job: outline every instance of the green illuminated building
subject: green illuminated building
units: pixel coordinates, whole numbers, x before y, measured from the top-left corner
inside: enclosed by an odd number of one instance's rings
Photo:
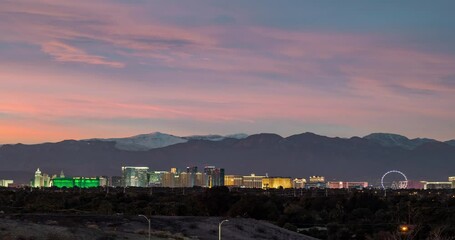
[[[74,186],[74,182],[73,178],[54,178],[52,181],[52,185],[57,187],[60,188],[66,187],[67,188],[73,188]]]
[[[72,188],[76,187],[81,188],[88,188],[99,187],[100,185],[100,180],[97,176],[97,178],[75,177],[72,177],[74,178],[54,178],[53,181],[53,186],[60,188],[66,187],[67,188]]]

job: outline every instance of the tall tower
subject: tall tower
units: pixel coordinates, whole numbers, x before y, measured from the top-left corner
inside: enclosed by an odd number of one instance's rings
[[[35,177],[34,180],[33,187],[41,187],[42,185],[42,175],[40,170],[39,167],[35,173]]]
[[[204,173],[205,177],[206,187],[211,188],[215,186],[224,186],[224,169],[222,168],[215,168],[215,166],[206,166],[204,169]]]
[[[187,167],[188,179],[188,187],[192,187],[196,185],[197,185],[196,182],[196,175],[198,171],[197,166],[193,166],[191,167]]]

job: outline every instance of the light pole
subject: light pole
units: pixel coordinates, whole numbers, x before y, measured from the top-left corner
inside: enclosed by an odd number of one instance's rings
[[[230,220],[224,219],[226,220],[222,220],[219,224],[219,240],[221,240],[221,227],[224,222],[228,222]]]
[[[148,239],[151,240],[151,220],[144,215],[139,215],[137,216],[144,217],[148,222]]]

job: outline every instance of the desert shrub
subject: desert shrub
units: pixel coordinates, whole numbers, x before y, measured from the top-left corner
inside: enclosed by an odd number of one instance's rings
[[[254,234],[252,237],[255,239],[263,239],[264,237],[263,236],[258,234]]]
[[[115,237],[111,236],[101,236],[103,237],[99,237],[95,240],[115,240]]]
[[[195,223],[191,223],[190,225],[189,223],[189,228],[192,229],[198,229],[199,228],[197,224]]]
[[[297,227],[294,225],[290,223],[285,223],[283,227],[283,228],[287,229],[291,231],[295,231],[293,232],[297,231]]]
[[[235,224],[235,226],[238,230],[242,230],[243,232],[244,229],[243,225],[239,224]]]
[[[55,233],[48,233],[46,239],[47,240],[66,240],[67,238],[61,234]]]
[[[266,231],[266,229],[262,227],[257,227],[256,230],[258,233],[265,233]]]
[[[22,235],[18,235],[16,238],[16,240],[27,240],[27,237]]]

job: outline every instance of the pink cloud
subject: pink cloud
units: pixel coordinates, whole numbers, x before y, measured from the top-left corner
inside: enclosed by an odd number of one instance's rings
[[[59,122],[66,119],[78,119],[82,118],[95,119],[108,123],[113,119],[147,119],[152,122],[156,119],[178,120],[189,119],[204,122],[216,122],[220,124],[239,122],[253,124],[261,119],[274,119],[301,120],[331,124],[341,124],[349,126],[367,126],[386,115],[400,117],[403,113],[416,117],[416,109],[401,109],[403,101],[398,104],[394,103],[394,99],[380,98],[376,101],[363,101],[359,99],[342,98],[342,99],[331,98],[320,92],[302,89],[279,89],[288,95],[276,92],[276,94],[240,91],[236,95],[231,94],[219,95],[218,91],[211,94],[195,89],[178,89],[173,91],[176,97],[166,96],[170,89],[128,88],[126,84],[108,85],[105,90],[91,93],[77,89],[78,95],[73,94],[73,89],[63,88],[62,92],[49,95],[37,92],[31,89],[41,85],[41,82],[30,83],[30,91],[11,92],[0,96],[0,112],[5,112],[22,118],[19,122],[16,117],[9,121],[3,120],[4,126],[17,125],[9,131],[5,131],[5,136],[10,139],[14,136],[27,136],[32,139],[39,138],[46,139],[44,133],[28,132],[17,126],[22,125],[32,128],[46,129],[51,132],[47,139],[81,138],[112,136],[113,134],[124,135],[137,133],[141,130],[128,131],[128,125],[117,127],[110,126],[106,124],[100,129],[94,129],[96,125],[80,125],[62,126]],[[156,103],[152,104],[144,102],[159,102],[167,99],[174,100],[179,98],[183,101],[192,101],[213,102],[212,106],[189,104]],[[436,106],[430,109],[426,109],[427,103],[420,101],[422,108],[417,114],[440,114],[444,109]],[[64,86],[58,83],[68,81],[58,76],[42,76],[58,84],[57,89]],[[97,83],[85,83],[84,88],[88,89],[96,87]],[[112,92],[122,92],[121,96],[111,96]],[[141,96],[135,99],[129,99],[132,95]],[[453,113],[445,113],[450,114],[449,118],[454,118]],[[31,76],[24,76],[24,82]],[[15,83],[19,89],[20,81]],[[381,108],[385,111],[377,111]]]
[[[89,64],[99,65],[103,65],[116,68],[122,68],[125,64],[120,62],[112,61],[108,61],[105,57],[87,54],[86,52],[82,50],[63,43],[61,42],[54,41],[48,42],[43,44],[42,49],[44,52],[54,57],[57,61],[66,62],[77,62]]]
[[[45,5],[32,2],[26,7],[9,2],[3,9],[4,12],[16,13],[14,24],[20,25],[21,30],[7,35],[16,41],[27,41],[41,45],[43,50],[60,61],[74,61],[120,67],[123,61],[109,60],[101,55],[91,55],[88,50],[72,46],[67,40],[88,39],[110,47],[112,51],[126,57],[130,64],[161,65],[178,69],[201,70],[247,74],[277,74],[305,80],[314,76],[336,78],[335,74],[327,71],[326,61],[334,61],[332,69],[353,77],[364,77],[373,74],[385,74],[394,78],[400,78],[399,83],[407,80],[401,78],[407,75],[414,82],[416,76],[426,71],[428,75],[436,73],[442,77],[454,72],[448,68],[443,69],[433,68],[429,70],[421,67],[427,64],[453,66],[453,59],[433,54],[427,54],[404,47],[378,45],[378,36],[288,31],[261,27],[241,26],[234,28],[205,27],[185,28],[151,18],[145,19],[146,11],[133,5],[122,4],[88,3],[76,4],[64,1],[44,1]],[[241,41],[253,45],[253,49],[228,47],[233,36],[241,35]],[[57,23],[49,25],[48,20]],[[99,9],[105,9],[101,15]],[[351,60],[357,61],[352,65]]]
[[[119,52],[124,49],[133,54],[149,52],[149,55],[159,56],[161,51],[166,51],[177,57],[186,55],[189,49],[212,45],[214,41],[202,35],[176,26],[166,26],[161,23],[137,22],[131,12],[140,12],[140,8],[135,9],[123,4],[109,4],[87,3],[75,4],[63,1],[45,1],[38,3],[31,1],[26,4],[18,4],[6,1],[0,9],[0,13],[3,13],[0,29],[5,30],[5,36],[4,41],[29,43],[42,46],[43,52],[52,55],[57,61],[68,62],[76,62],[117,67],[122,67],[124,63],[114,60],[109,60],[104,56],[91,54],[85,49],[73,46],[67,42],[71,40],[86,39],[110,47],[110,51]],[[103,8],[103,15],[98,11]],[[105,52],[106,55],[112,52]]]
[[[412,122],[414,128],[430,117],[447,124],[455,118],[451,105],[455,100],[454,88],[440,83],[438,79],[455,75],[455,58],[450,55],[431,53],[405,46],[383,44],[383,39],[394,37],[357,34],[292,31],[246,25],[226,27],[186,27],[167,22],[134,5],[86,1],[79,2],[46,0],[40,2],[28,1],[24,4],[8,1],[0,3],[0,30],[4,33],[0,42],[17,43],[41,47],[41,51],[53,57],[56,61],[45,58],[32,64],[26,72],[22,71],[23,63],[4,60],[0,65],[0,112],[22,117],[24,122],[37,122],[30,126],[53,130],[55,138],[59,132],[71,132],[66,135],[90,137],[95,127],[83,125],[71,126],[72,131],[66,126],[57,126],[59,121],[82,118],[93,119],[109,123],[111,119],[146,119],[152,122],[157,119],[226,124],[254,124],[266,118],[284,123],[288,121],[330,124],[362,129],[395,129],[396,122]],[[116,68],[117,76],[104,70],[90,71],[72,63],[81,63]],[[14,120],[2,119],[3,123],[10,128],[7,135],[22,135],[27,132],[27,128],[14,127]],[[117,129],[107,125],[96,134],[104,134]],[[130,134],[126,123],[119,132]],[[71,71],[58,67],[64,61]],[[437,134],[447,137],[451,132]],[[44,136],[44,132],[30,135]]]

